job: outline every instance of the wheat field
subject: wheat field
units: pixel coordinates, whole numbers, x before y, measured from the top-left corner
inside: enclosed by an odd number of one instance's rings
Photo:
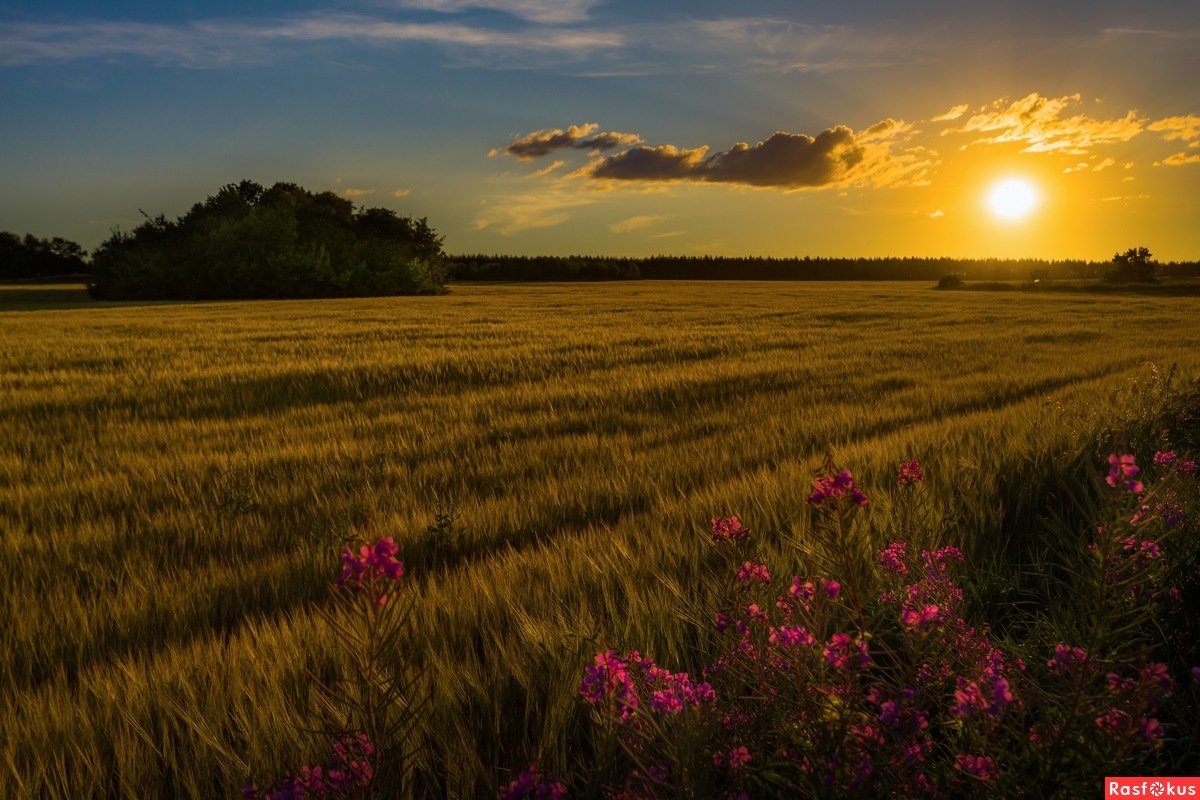
[[[245,781],[282,772],[320,751],[297,700],[310,676],[339,669],[336,643],[315,609],[327,602],[343,544],[391,534],[400,545],[417,625],[411,659],[428,678],[432,700],[419,723],[413,795],[471,797],[485,794],[532,758],[561,769],[586,726],[576,693],[581,668],[600,644],[647,649],[664,662],[685,660],[706,642],[691,619],[662,611],[691,601],[709,519],[735,512],[784,560],[809,523],[804,498],[828,448],[869,490],[888,481],[897,460],[920,457],[942,510],[928,535],[957,540],[973,559],[992,563],[1036,550],[1036,518],[1047,511],[1038,481],[1078,464],[1098,435],[1147,436],[1133,422],[1171,379],[1200,372],[1200,298],[931,291],[926,284],[637,283],[455,287],[448,296],[346,300],[116,305],[86,302],[76,293],[0,291],[0,741],[0,795],[18,797],[233,797]]]

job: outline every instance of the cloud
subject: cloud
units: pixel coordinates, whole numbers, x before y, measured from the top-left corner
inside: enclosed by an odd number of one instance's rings
[[[901,146],[912,134],[912,127],[905,122],[888,119],[857,133],[847,126],[834,126],[814,136],[797,133],[779,132],[753,145],[741,142],[728,149],[710,154],[707,146],[683,148],[672,145],[638,146],[595,162],[585,172],[593,179],[615,181],[694,181],[792,189],[856,185],[911,185],[922,182],[933,163],[932,154],[923,148]]]
[[[532,173],[532,177],[544,177],[557,170],[567,163],[563,160],[556,160],[547,166]]]
[[[790,73],[795,72],[818,73],[879,67],[914,61],[911,36],[871,33],[843,25],[812,25],[777,17],[730,17],[708,20],[695,20],[681,27],[657,30],[651,26],[643,31],[655,49],[674,51],[685,59],[694,59],[701,54],[705,62],[696,66],[700,69]]]
[[[1200,153],[1194,153],[1180,152],[1155,163],[1154,166],[1177,166],[1200,163]]]
[[[1117,195],[1100,198],[1100,202],[1117,202],[1135,200],[1150,199],[1151,195],[1147,194],[1138,194],[1136,195]]]
[[[963,104],[955,105],[945,112],[939,115],[932,117],[931,120],[935,122],[956,120],[965,114],[969,109],[969,104]]]
[[[1093,171],[1098,172],[1102,171],[1109,167],[1113,166],[1116,162],[1114,158],[1108,157],[1093,167]]]
[[[929,214],[929,218],[935,219],[940,218],[945,216],[944,211],[939,209]]]
[[[554,129],[535,131],[517,138],[504,147],[490,150],[489,156],[507,154],[525,160],[541,157],[560,149],[569,148],[587,150],[608,150],[621,146],[637,144],[642,141],[639,135],[617,132],[597,132],[599,125],[595,122],[569,126],[566,130]]]
[[[503,236],[510,236],[525,230],[558,226],[571,218],[566,208],[588,205],[594,202],[592,198],[576,193],[554,191],[545,193],[501,196],[488,201],[485,208],[475,217],[474,229],[479,231],[493,229]]]
[[[88,21],[65,23],[18,22],[0,24],[0,65],[7,66],[104,58],[139,57],[159,63],[194,68],[207,68],[266,61],[280,44],[337,41],[368,43],[380,46],[430,42],[457,51],[483,52],[524,58],[531,54],[552,54],[574,60],[596,51],[620,47],[625,41],[618,32],[531,27],[514,31],[451,23],[406,22],[365,15],[312,13],[276,19],[244,20],[217,19],[177,24]]]
[[[1035,92],[1015,101],[1001,99],[979,109],[960,127],[947,128],[942,134],[980,133],[991,134],[974,140],[970,144],[1022,143],[1026,145],[1021,152],[1060,152],[1070,154],[1087,154],[1094,146],[1128,141],[1143,131],[1146,120],[1131,109],[1123,118],[1103,120],[1093,118],[1081,113],[1064,117],[1064,112],[1081,101],[1079,94],[1053,98],[1044,97]]]
[[[400,8],[450,13],[460,12],[469,9],[484,9],[497,10],[531,22],[554,24],[580,22],[586,20],[592,7],[599,5],[605,0],[396,0],[395,5]]]
[[[609,228],[613,233],[626,233],[646,228],[658,222],[668,219],[668,215],[637,215],[610,225]]]
[[[376,190],[372,188],[346,188],[341,190],[341,194],[348,198],[351,198],[367,196],[375,194]]]
[[[1164,139],[1168,141],[1180,140],[1189,141],[1200,139],[1200,116],[1194,115],[1168,117],[1154,122],[1147,126],[1147,130],[1164,133]]]
[[[392,191],[391,193],[391,197],[402,198],[409,196],[412,190],[408,188],[399,188]]]

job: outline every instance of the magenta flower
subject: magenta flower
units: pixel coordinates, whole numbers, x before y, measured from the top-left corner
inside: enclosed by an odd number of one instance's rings
[[[1154,453],[1153,462],[1156,466],[1161,466],[1165,467],[1173,465],[1177,462],[1177,454],[1173,451],[1161,451]]]
[[[713,542],[732,541],[739,541],[747,538],[752,531],[745,527],[737,516],[732,516],[725,518],[712,518],[711,534]]]
[[[852,501],[859,506],[866,506],[869,502],[867,496],[857,487],[852,474],[849,470],[843,470],[835,475],[821,477],[814,480],[814,489],[809,498],[809,503],[818,506],[825,504],[828,500],[840,498],[849,495]]]
[[[787,647],[796,646],[808,646],[814,644],[815,640],[811,633],[804,626],[790,626],[784,625],[777,628],[770,628],[769,642]]]
[[[919,460],[914,459],[899,463],[897,471],[897,482],[898,486],[905,486],[924,481],[924,474]]]
[[[840,583],[835,580],[828,580],[821,578],[821,586],[828,598],[832,600],[837,599],[840,594]]]
[[[1120,732],[1126,727],[1127,715],[1121,710],[1115,707],[1107,710],[1095,718],[1094,723],[1101,730],[1111,734]]]
[[[1135,479],[1140,470],[1136,463],[1135,456],[1128,454],[1122,455],[1110,454],[1108,458],[1110,466],[1106,481],[1111,486],[1124,489],[1134,493],[1139,493],[1143,491],[1144,487],[1143,483]]]
[[[896,574],[908,574],[908,568],[904,562],[907,556],[907,542],[897,541],[880,551],[878,558],[879,563],[884,570]]]
[[[750,561],[745,561],[737,573],[736,580],[740,583],[750,583],[755,582],[770,583],[771,579],[770,573],[765,565]]]
[[[815,596],[816,588],[811,581],[804,581],[803,584],[798,576],[794,576],[789,592],[792,596],[804,602],[811,600]]]
[[[739,769],[751,761],[751,755],[747,747],[743,746],[738,746],[730,750],[728,761],[730,768],[735,769]]]
[[[595,654],[593,665],[585,668],[585,672],[578,691],[585,701],[594,706],[601,707],[611,700],[620,708],[621,719],[627,719],[631,712],[638,704],[637,694],[629,673],[629,663],[611,650]]]
[[[523,800],[527,798],[534,800],[561,800],[566,797],[566,787],[561,783],[551,778],[542,776],[536,765],[531,765],[518,775],[516,779],[506,786],[500,788],[499,793],[500,800]]]
[[[1047,661],[1047,666],[1053,671],[1061,673],[1068,672],[1073,668],[1086,662],[1088,658],[1087,652],[1083,648],[1069,646],[1060,642],[1055,647],[1055,655]]]
[[[990,756],[956,755],[956,764],[957,768],[982,780],[987,781],[994,780],[997,776],[994,760]]]
[[[1152,741],[1155,739],[1160,738],[1164,735],[1164,731],[1157,719],[1148,719],[1143,717],[1139,719],[1138,725],[1139,731],[1145,739]]]
[[[391,537],[383,537],[371,546],[363,545],[359,548],[357,556],[349,547],[344,548],[341,558],[342,574],[336,582],[338,586],[348,586],[355,591],[378,592],[376,603],[383,606],[387,601],[386,586],[399,582],[404,573],[404,564],[395,557],[399,549]]]

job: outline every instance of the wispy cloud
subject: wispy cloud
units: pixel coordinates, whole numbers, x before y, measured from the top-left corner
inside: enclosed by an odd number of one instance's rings
[[[411,189],[407,188],[398,188],[391,191],[391,196],[397,198],[403,198],[409,196],[411,193]]]
[[[517,138],[502,148],[496,148],[489,151],[489,156],[507,154],[525,160],[541,157],[560,149],[569,148],[585,150],[608,150],[621,146],[633,145],[642,142],[641,137],[635,134],[598,131],[599,125],[595,123],[586,123],[582,125],[572,125],[565,129],[552,129],[535,131]]]
[[[531,26],[518,30],[505,30],[458,23],[399,21],[357,14],[317,14],[271,19],[240,20],[218,19],[172,25],[101,21],[50,23],[21,21],[0,24],[0,66],[106,58],[141,57],[158,63],[189,67],[213,67],[262,61],[273,55],[273,46],[287,43],[341,41],[389,45],[424,42],[438,44],[457,51],[468,50],[518,54],[555,53],[574,59],[599,50],[620,47],[624,41],[620,33]]]
[[[555,24],[580,22],[587,19],[592,8],[602,4],[605,0],[397,0],[394,4],[398,8],[425,10],[446,13],[454,13],[472,9],[484,9],[497,10],[533,22]]]
[[[1200,164],[1200,152],[1195,153],[1181,152],[1172,155],[1155,163],[1154,166],[1179,166],[1191,164]]]
[[[555,191],[501,196],[487,200],[486,205],[476,216],[473,229],[480,231],[492,229],[504,236],[510,236],[525,230],[557,226],[569,220],[571,215],[565,209],[593,204],[595,200],[591,197],[577,192]]]
[[[969,104],[963,104],[955,105],[945,112],[930,119],[934,122],[949,121],[956,120],[963,116],[969,109]]]
[[[669,219],[669,215],[637,215],[609,225],[609,229],[613,232],[618,234],[631,232],[644,229],[664,220]]]
[[[339,193],[348,198],[352,198],[369,196],[376,193],[376,189],[372,188],[345,188]]]
[[[1200,139],[1200,116],[1190,114],[1185,116],[1174,116],[1155,121],[1147,126],[1147,130],[1164,134],[1163,138],[1168,141],[1174,141],[1178,140],[1189,141]]]
[[[1077,94],[1054,98],[1044,97],[1035,92],[1017,100],[999,99],[987,106],[981,107],[960,126],[946,129],[943,134],[981,133],[985,135],[972,141],[971,145],[984,144],[1019,143],[1026,145],[1021,152],[1059,152],[1071,154],[1086,154],[1095,146],[1129,141],[1143,131],[1147,120],[1134,110],[1128,111],[1124,117],[1104,120],[1078,113],[1068,116],[1069,110],[1081,103],[1081,95]]]

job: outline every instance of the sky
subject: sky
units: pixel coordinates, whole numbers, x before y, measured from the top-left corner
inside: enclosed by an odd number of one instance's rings
[[[216,2],[0,0],[0,230],[70,238],[89,248],[153,215],[177,217],[227,183],[289,181],[430,221],[451,253],[647,255],[1039,257],[1105,260],[1129,247],[1146,246],[1162,261],[1200,258],[1200,3],[1081,0],[993,3],[847,0],[842,3],[583,0],[379,0]]]

